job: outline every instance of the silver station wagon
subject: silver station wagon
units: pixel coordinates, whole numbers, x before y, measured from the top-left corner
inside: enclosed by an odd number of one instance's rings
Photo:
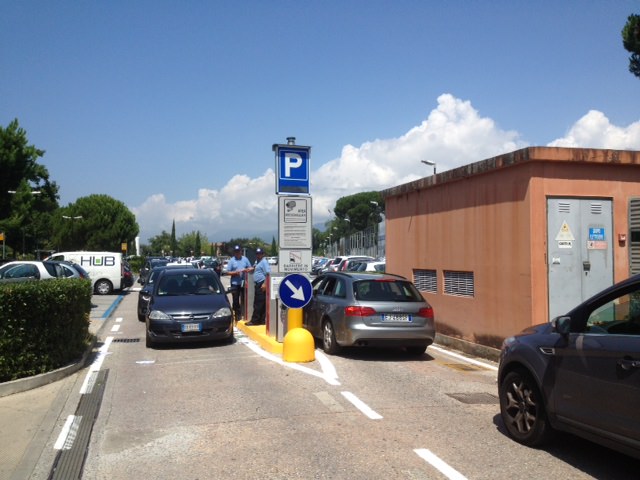
[[[403,277],[389,274],[342,272],[328,272],[312,281],[313,297],[304,308],[303,326],[316,338],[321,340],[323,350],[329,354],[336,354],[344,346],[378,346],[403,347],[412,355],[422,355],[435,338],[434,314],[433,310],[413,284]]]

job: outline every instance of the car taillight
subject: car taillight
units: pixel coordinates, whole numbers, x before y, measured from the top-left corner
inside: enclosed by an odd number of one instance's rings
[[[432,307],[424,307],[426,308],[421,308],[418,312],[418,316],[426,318],[430,318],[433,319],[434,317],[434,312]]]
[[[354,306],[346,306],[345,309],[345,316],[358,316],[362,317],[376,315],[376,310],[370,307]]]

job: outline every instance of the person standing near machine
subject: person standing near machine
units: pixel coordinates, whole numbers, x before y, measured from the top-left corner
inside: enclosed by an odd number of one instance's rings
[[[234,248],[234,257],[229,260],[227,266],[227,274],[231,277],[230,282],[232,297],[233,301],[232,304],[235,320],[238,321],[242,319],[242,312],[244,309],[244,285],[246,272],[251,270],[251,264],[247,258],[247,257],[242,254],[242,248],[237,244]]]
[[[256,254],[257,258],[256,263],[252,270],[254,275],[254,280],[255,286],[253,311],[251,320],[244,325],[252,326],[257,325],[264,325],[266,317],[266,295],[267,281],[271,270],[268,262],[264,256],[264,251],[260,248],[256,248]]]

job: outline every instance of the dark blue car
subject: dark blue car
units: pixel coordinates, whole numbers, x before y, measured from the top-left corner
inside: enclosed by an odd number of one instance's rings
[[[633,456],[640,458],[640,341],[640,275],[636,275],[602,291],[576,307],[565,315],[555,318],[551,322],[531,327],[503,342],[498,378],[501,413],[508,434],[517,441],[527,446],[542,446],[556,429],[572,433]]]
[[[214,271],[210,269],[171,268],[163,270],[155,281],[146,316],[146,346],[151,347],[160,343],[205,342],[215,340],[232,341],[234,337],[232,312],[225,289]]]

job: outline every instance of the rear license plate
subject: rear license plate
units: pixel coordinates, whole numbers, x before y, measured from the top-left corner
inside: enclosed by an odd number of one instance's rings
[[[190,332],[199,332],[203,329],[202,328],[200,323],[186,323],[181,325],[181,330],[183,333]]]
[[[408,314],[383,314],[381,319],[385,322],[411,322],[412,320],[412,316]]]

